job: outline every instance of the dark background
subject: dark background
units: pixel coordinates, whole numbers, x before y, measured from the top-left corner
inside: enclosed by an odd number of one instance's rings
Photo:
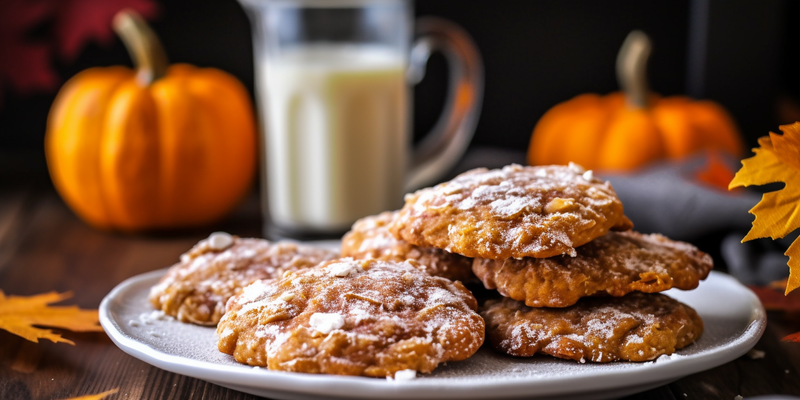
[[[749,143],[781,124],[800,118],[795,99],[800,91],[800,37],[797,30],[790,30],[790,23],[800,12],[800,3],[788,1],[699,0],[687,1],[664,0],[650,1],[619,0],[609,1],[575,0],[564,1],[548,0],[526,1],[429,0],[415,2],[416,14],[446,17],[463,26],[473,37],[483,55],[486,77],[484,105],[473,144],[519,149],[526,149],[532,128],[543,113],[557,103],[584,92],[608,93],[617,89],[614,67],[618,47],[632,29],[641,29],[650,35],[655,48],[649,64],[649,78],[651,89],[664,95],[687,94],[720,102],[731,112]],[[250,27],[246,15],[235,0],[160,0],[160,13],[152,22],[172,61],[219,68],[234,74],[253,92],[253,72]],[[0,183],[48,179],[43,151],[46,116],[56,92],[21,96],[7,88],[0,104]],[[426,78],[415,90],[415,131],[418,137],[432,126],[442,107],[446,74],[443,57],[432,58]],[[62,82],[87,67],[131,63],[120,41],[116,39],[109,47],[90,43],[73,62],[55,65]]]

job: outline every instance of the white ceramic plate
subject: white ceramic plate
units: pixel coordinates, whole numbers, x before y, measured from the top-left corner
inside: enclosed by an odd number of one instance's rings
[[[222,386],[257,395],[280,399],[354,398],[363,399],[384,398],[447,399],[518,398],[600,399],[624,396],[663,385],[687,375],[718,366],[741,356],[754,346],[763,333],[766,325],[765,311],[755,295],[733,278],[722,273],[714,272],[696,290],[687,292],[674,290],[665,293],[697,309],[705,324],[705,331],[699,341],[671,356],[664,356],[656,361],[641,363],[620,362],[604,364],[579,363],[542,356],[530,358],[514,358],[496,353],[485,345],[469,360],[448,363],[436,369],[432,374],[409,381],[390,381],[382,379],[280,372],[246,366],[236,363],[232,357],[217,351],[215,329],[181,323],[169,318],[157,319],[147,299],[148,290],[166,271],[159,270],[137,276],[124,281],[108,294],[100,305],[100,322],[113,341],[125,352],[162,369],[208,381]]]

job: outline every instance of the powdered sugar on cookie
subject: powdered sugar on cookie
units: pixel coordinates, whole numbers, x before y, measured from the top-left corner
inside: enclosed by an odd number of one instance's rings
[[[311,328],[323,334],[328,334],[332,331],[340,328],[344,326],[345,320],[341,314],[335,313],[313,313],[309,319],[309,324]]]
[[[332,263],[327,266],[329,272],[332,276],[341,277],[346,277],[352,274],[355,274],[363,271],[360,264],[356,263],[346,262],[338,262],[336,263]]]

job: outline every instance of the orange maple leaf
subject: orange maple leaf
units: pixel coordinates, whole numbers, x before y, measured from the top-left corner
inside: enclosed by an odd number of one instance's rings
[[[742,168],[738,171],[729,185],[729,189],[743,186],[762,185],[778,182],[786,183],[784,188],[764,194],[761,201],[749,211],[755,218],[751,229],[741,242],[768,237],[775,239],[782,238],[800,227],[800,121],[793,124],[780,126],[783,135],[770,132],[769,136],[759,138],[758,142],[761,147],[752,149],[756,155],[742,161]],[[785,292],[787,294],[800,286],[800,241],[795,240],[784,254],[790,257],[788,263],[790,273]]]
[[[79,332],[102,331],[98,323],[98,315],[97,310],[82,310],[75,306],[48,306],[48,304],[62,301],[72,296],[68,293],[59,294],[55,292],[41,294],[28,297],[18,296],[7,296],[0,290],[0,328],[8,331],[25,339],[38,343],[38,339],[48,339],[55,343],[62,342],[74,345],[74,342],[64,338],[59,334],[47,329],[37,328],[33,325],[61,328]]]
[[[118,393],[116,392],[120,389],[116,388],[102,393],[91,395],[82,396],[68,399],[64,399],[67,400],[100,400],[110,395]]]

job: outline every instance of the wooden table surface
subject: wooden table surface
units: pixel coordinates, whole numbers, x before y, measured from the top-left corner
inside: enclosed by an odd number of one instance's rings
[[[102,298],[117,284],[129,277],[173,264],[183,252],[214,230],[223,230],[243,236],[262,236],[257,197],[252,195],[228,221],[202,230],[165,234],[137,236],[100,232],[87,226],[69,211],[50,186],[3,189],[0,193],[0,287],[6,294],[29,295],[51,291],[73,291],[74,297],[62,304],[76,304],[84,308],[97,308]],[[0,399],[59,399],[98,393],[119,387],[119,392],[107,399],[253,399],[257,397],[159,369],[132,357],[119,350],[104,333],[83,333],[64,332],[65,337],[75,342],[76,346],[46,341],[35,344],[0,330]],[[753,359],[747,356],[713,369],[686,377],[668,385],[633,396],[628,399],[734,399],[736,395],[749,396],[772,394],[800,395],[800,344],[781,342],[779,338],[800,329],[800,315],[793,318],[770,312],[767,331],[755,348],[765,352],[764,359]]]

